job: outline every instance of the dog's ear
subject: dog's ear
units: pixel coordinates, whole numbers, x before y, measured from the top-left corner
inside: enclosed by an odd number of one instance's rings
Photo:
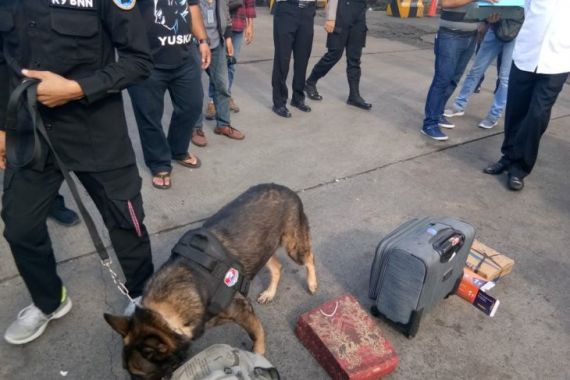
[[[116,316],[104,313],[104,317],[107,323],[117,332],[123,337],[124,337],[129,333],[130,329],[131,317],[123,316]]]

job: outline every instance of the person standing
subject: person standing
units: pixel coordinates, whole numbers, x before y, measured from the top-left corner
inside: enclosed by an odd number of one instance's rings
[[[305,92],[310,99],[319,101],[323,98],[318,92],[316,85],[317,81],[326,75],[341,58],[346,47],[347,66],[346,70],[349,87],[349,95],[347,104],[366,110],[371,109],[372,105],[364,100],[360,95],[359,88],[361,73],[361,62],[362,50],[365,45],[367,27],[366,22],[366,15],[367,5],[365,0],[358,0],[346,1],[332,0],[328,2],[327,17],[325,29],[328,34],[327,39],[327,52],[314,67],[305,85]]]
[[[465,21],[464,18],[469,8],[476,5],[472,0],[441,0],[442,9],[439,28],[436,37],[434,46],[435,60],[435,67],[434,76],[426,99],[424,119],[421,133],[435,140],[442,141],[447,140],[448,136],[443,133],[440,128],[451,128],[455,126],[445,118],[444,113],[445,105],[457,86],[475,49],[478,26],[478,22]]]
[[[145,163],[152,173],[152,185],[159,189],[169,189],[171,185],[172,159],[187,168],[198,168],[202,164],[197,156],[189,152],[189,148],[193,127],[200,117],[203,103],[203,93],[201,81],[201,70],[207,68],[211,57],[198,0],[181,0],[174,2],[163,0],[138,0],[138,6],[147,26],[148,37],[155,65],[150,76],[144,82],[128,87],[139,131]],[[162,118],[164,110],[164,95],[168,91],[174,107],[167,136],[162,126]],[[199,41],[200,58],[192,38],[193,34]]]
[[[214,102],[216,110],[216,126],[214,130],[214,134],[223,135],[231,139],[242,140],[245,138],[245,134],[232,127],[230,117],[230,98],[227,59],[233,59],[234,50],[232,40],[232,25],[227,0],[199,0],[200,6],[202,12],[211,51],[211,63],[207,70],[207,73],[214,87]],[[204,116],[202,112],[195,126],[196,134],[205,138],[203,131],[203,120]]]
[[[308,61],[312,50],[314,30],[314,19],[316,11],[315,0],[277,0],[273,22],[273,36],[275,49],[272,74],[273,112],[282,117],[288,118],[292,116],[286,105],[288,98],[288,91],[286,83],[292,53],[294,60],[293,91],[291,105],[304,112],[310,112],[311,108],[305,104],[305,96],[304,91]]]
[[[565,0],[527,0],[525,11],[525,20],[517,38],[513,54],[513,64],[510,72],[505,119],[505,132],[501,150],[502,156],[500,160],[484,169],[485,173],[495,175],[508,171],[508,188],[514,191],[522,190],[524,186],[524,178],[532,172],[536,162],[541,138],[548,126],[552,108],[568,77],[570,70],[570,2]]]
[[[241,111],[231,94],[231,92],[236,70],[236,66],[240,56],[242,46],[244,42],[247,46],[253,42],[254,30],[254,18],[256,17],[255,0],[243,0],[243,4],[239,4],[236,8],[230,10],[232,22],[232,33],[233,55],[234,59],[228,59],[228,79],[230,96],[229,106],[231,111],[235,113]],[[215,90],[211,79],[210,78],[208,91],[210,100],[205,113],[206,120],[214,120],[216,117],[216,110],[214,102]],[[195,130],[191,141],[196,145],[202,147],[207,145],[207,140],[202,130]]]
[[[126,287],[133,298],[140,296],[146,281],[153,272],[150,241],[145,225],[140,178],[127,128],[121,90],[150,75],[152,61],[143,20],[135,5],[135,0],[67,2],[27,0],[2,0],[0,6],[0,168],[5,169],[1,216],[5,224],[4,235],[9,245],[19,272],[34,302],[22,310],[3,336],[10,344],[22,344],[32,341],[42,334],[51,320],[63,317],[71,309],[72,303],[57,271],[55,258],[46,223],[46,218],[62,184],[63,176],[45,142],[40,138],[41,155],[25,168],[15,168],[10,161],[6,162],[6,134],[4,120],[10,94],[26,77],[40,80],[37,90],[38,109],[53,146],[67,167],[74,172],[96,205],[109,232],[111,242],[126,279]],[[17,155],[25,151],[24,141],[9,139],[7,149],[13,149]],[[19,128],[29,122],[23,107],[18,115]]]

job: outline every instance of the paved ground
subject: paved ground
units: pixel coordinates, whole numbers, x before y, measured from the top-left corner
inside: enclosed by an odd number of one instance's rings
[[[293,335],[294,322],[301,313],[334,296],[350,291],[367,307],[368,272],[377,241],[408,218],[427,215],[448,215],[463,218],[477,227],[477,238],[516,259],[515,272],[499,284],[493,294],[502,301],[497,314],[492,320],[454,296],[425,317],[418,337],[409,341],[382,324],[402,359],[393,379],[453,379],[477,376],[490,379],[570,379],[567,364],[570,353],[569,285],[570,259],[566,251],[570,243],[570,195],[568,191],[570,152],[570,94],[566,87],[554,109],[551,125],[542,142],[540,160],[523,193],[512,193],[505,188],[505,178],[484,176],[480,169],[497,158],[502,137],[502,125],[488,132],[475,127],[491,102],[490,82],[474,100],[445,143],[434,143],[419,134],[425,97],[432,76],[433,56],[429,42],[436,20],[394,20],[377,13],[370,13],[370,36],[363,61],[362,93],[375,105],[370,113],[345,106],[347,87],[342,62],[318,86],[325,99],[322,103],[311,102],[313,113],[305,115],[293,110],[293,119],[285,120],[271,114],[270,77],[273,53],[270,16],[260,10],[255,44],[245,49],[234,92],[243,111],[233,117],[233,123],[248,135],[243,143],[215,136],[208,125],[209,147],[192,149],[204,162],[199,170],[174,167],[174,186],[169,192],[152,189],[148,173],[141,167],[146,213],[157,265],[165,260],[173,244],[186,229],[194,226],[251,185],[266,182],[282,183],[300,192],[311,224],[314,248],[317,256],[320,289],[314,297],[305,292],[302,270],[285,260],[283,281],[273,305],[255,307],[268,331],[268,358],[279,368],[285,379],[326,379],[326,375]],[[19,348],[0,342],[0,379],[63,379],[114,379],[126,378],[120,359],[120,340],[103,321],[102,312],[120,312],[126,304],[99,266],[83,225],[68,229],[49,224],[63,277],[74,301],[74,310],[62,320],[54,322],[40,340]],[[0,241],[0,327],[4,329],[29,299],[4,241]],[[218,341],[249,348],[248,336],[234,325],[209,331],[194,347],[198,350]],[[319,24],[311,64],[324,52],[325,33]],[[268,279],[264,271],[255,282],[251,293],[254,298]],[[140,161],[140,149],[130,108],[129,121]],[[390,32],[389,24],[403,32]]]

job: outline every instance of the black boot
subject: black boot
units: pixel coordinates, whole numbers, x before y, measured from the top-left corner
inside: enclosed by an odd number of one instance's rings
[[[72,210],[66,207],[64,199],[62,196],[58,194],[48,215],[48,217],[52,219],[58,223],[65,226],[72,226],[81,222],[77,214]]]
[[[359,80],[350,80],[349,82],[350,94],[346,103],[365,110],[369,110],[372,108],[372,104],[368,103],[360,96],[359,89]]]

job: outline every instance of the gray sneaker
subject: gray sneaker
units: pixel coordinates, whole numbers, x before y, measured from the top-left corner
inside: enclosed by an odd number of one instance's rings
[[[464,110],[460,109],[454,105],[452,107],[444,110],[444,116],[447,117],[451,117],[462,116],[465,114]]]
[[[494,120],[496,121],[491,120],[489,117],[486,117],[485,119],[481,121],[478,125],[480,128],[489,129],[493,128],[494,127],[498,124],[498,121]]]
[[[71,309],[72,303],[64,287],[62,290],[62,302],[58,308],[52,313],[48,315],[45,314],[33,304],[26,307],[18,313],[17,320],[12,323],[6,331],[4,337],[7,342],[16,345],[24,344],[32,341],[42,335],[51,320],[60,318],[67,314]]]

